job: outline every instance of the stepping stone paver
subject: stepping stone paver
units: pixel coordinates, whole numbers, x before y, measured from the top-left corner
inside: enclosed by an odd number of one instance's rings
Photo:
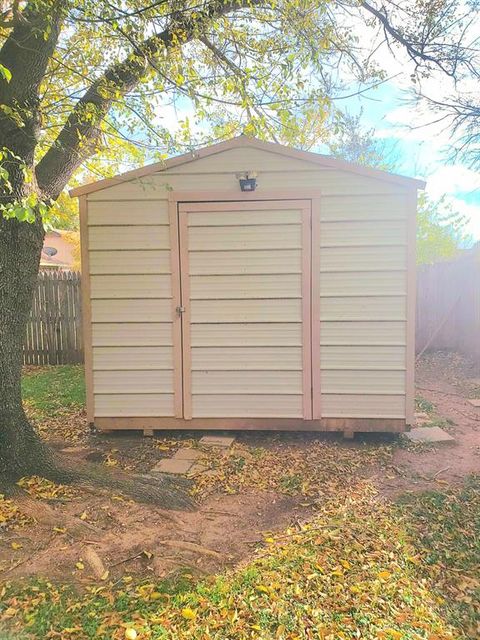
[[[174,458],[166,458],[161,460],[152,468],[150,473],[166,473],[180,475],[186,474],[190,469],[194,461],[190,460],[181,459],[173,457]]]
[[[199,441],[201,445],[214,446],[222,448],[228,448],[234,443],[235,439],[234,437],[226,436],[220,436],[217,435],[213,436],[203,436]]]
[[[434,443],[455,442],[456,439],[439,427],[435,426],[433,427],[420,427],[414,428],[405,434],[406,437],[413,442],[430,443]]]
[[[473,407],[480,408],[480,399],[469,399],[468,401]]]
[[[183,448],[178,449],[173,456],[173,459],[183,460],[187,460],[193,462],[198,459],[201,455],[200,451],[196,449],[185,447],[181,447]]]

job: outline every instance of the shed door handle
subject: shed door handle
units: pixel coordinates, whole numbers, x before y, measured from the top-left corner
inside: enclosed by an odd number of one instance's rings
[[[177,314],[180,316],[185,312],[185,307],[183,306],[177,306],[176,309]]]

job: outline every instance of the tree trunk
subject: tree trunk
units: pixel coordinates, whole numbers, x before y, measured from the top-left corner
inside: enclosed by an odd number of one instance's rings
[[[50,464],[50,457],[46,448],[27,419],[22,406],[21,389],[21,376],[23,360],[23,347],[26,325],[30,311],[33,293],[36,283],[44,234],[43,227],[40,221],[30,224],[2,218],[0,213],[0,481],[14,481],[27,473],[36,473]]]

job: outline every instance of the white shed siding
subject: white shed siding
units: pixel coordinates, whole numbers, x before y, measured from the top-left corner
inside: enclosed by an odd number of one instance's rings
[[[405,418],[406,368],[407,230],[408,213],[406,196],[402,194],[383,195],[375,193],[368,195],[348,195],[322,199],[320,231],[320,361],[312,366],[320,366],[321,412],[323,417]]]
[[[320,361],[312,364],[320,370],[322,417],[405,418],[405,405],[408,189],[393,183],[248,147],[235,148],[139,179],[114,185],[88,195],[88,224],[94,380],[94,412],[97,417],[174,416],[173,318],[168,193],[172,190],[217,192],[238,191],[237,172],[249,170],[258,171],[258,192],[308,188],[322,191],[318,245],[320,270]],[[193,415],[200,417],[276,417],[275,406],[281,416],[299,417],[298,393],[301,388],[302,301],[298,294],[302,269],[300,228],[295,210],[259,211],[253,226],[250,212],[223,219],[208,212],[196,213],[189,225],[189,259],[192,324],[191,335],[193,379]],[[248,408],[237,392],[249,394]],[[213,379],[218,391],[214,395],[208,392]],[[269,376],[262,375],[262,369],[272,369]]]
[[[94,400],[94,414],[98,417],[174,416],[174,374],[172,320],[172,292],[168,200],[155,200],[139,203],[135,201],[106,201],[88,203],[88,226],[92,328],[92,348]]]

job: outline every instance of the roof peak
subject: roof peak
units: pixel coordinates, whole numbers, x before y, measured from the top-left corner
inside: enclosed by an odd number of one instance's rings
[[[365,166],[352,163],[326,155],[314,152],[301,150],[274,142],[267,142],[243,133],[235,137],[170,158],[165,161],[153,163],[140,168],[125,172],[114,177],[105,179],[84,185],[73,189],[69,192],[72,197],[81,196],[125,182],[163,171],[219,153],[235,148],[248,146],[268,152],[286,156],[318,165],[354,173],[381,180],[396,183],[414,189],[422,189],[426,186],[424,181],[395,174]]]

